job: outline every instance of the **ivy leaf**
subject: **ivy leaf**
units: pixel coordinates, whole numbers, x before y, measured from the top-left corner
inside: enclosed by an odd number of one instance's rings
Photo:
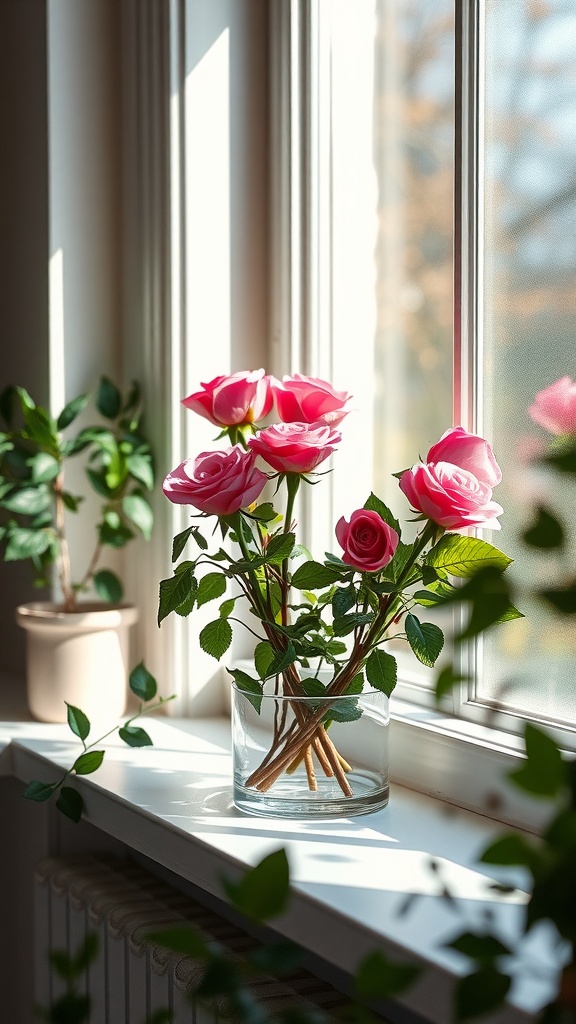
[[[343,578],[341,572],[336,569],[314,561],[304,563],[299,567],[292,576],[292,585],[300,590],[314,590],[321,589]]]
[[[401,531],[399,523],[385,503],[372,492],[363,507],[367,510],[375,511],[387,525],[394,529],[400,539]]]
[[[561,753],[551,737],[531,723],[527,723],[525,730],[526,758],[518,769],[508,773],[508,778],[519,787],[532,795],[550,798],[554,797],[559,793],[566,781],[566,772]]]
[[[88,394],[83,394],[68,402],[58,417],[56,423],[58,430],[63,430],[71,424],[83,410],[87,405],[89,398]]]
[[[132,747],[140,747],[149,745],[153,745],[153,742],[148,734],[144,729],[130,725],[126,725],[119,729],[119,737],[128,745]]]
[[[274,564],[281,564],[284,560],[290,556],[295,544],[295,535],[292,533],[283,533],[272,538],[265,549],[265,555],[267,562]]]
[[[83,741],[87,738],[90,732],[91,724],[88,718],[82,710],[73,706],[65,701],[67,708],[67,717],[68,725],[72,732]]]
[[[289,866],[285,850],[281,849],[268,855],[254,868],[248,871],[237,884],[225,879],[223,885],[228,896],[235,907],[252,919],[264,921],[281,914],[286,908],[289,897]]]
[[[208,573],[199,580],[196,600],[198,609],[204,604],[221,596],[225,593],[227,586],[227,580],[225,575],[221,572]]]
[[[43,802],[49,799],[57,786],[57,783],[46,784],[38,781],[31,781],[27,786],[22,795],[25,799],[30,799],[37,802]]]
[[[390,960],[380,951],[375,951],[363,959],[359,967],[354,980],[355,988],[358,995],[367,998],[388,998],[400,994],[412,985],[422,973],[422,968],[414,965],[397,964]]]
[[[397,666],[396,659],[388,653],[377,648],[369,656],[366,663],[366,676],[368,681],[372,687],[384,692],[389,698],[395,687],[397,682]]]
[[[405,628],[408,641],[413,652],[421,663],[429,667],[433,667],[444,645],[444,635],[442,631],[437,625],[430,623],[421,623],[418,618],[411,613],[407,613],[405,620]]]
[[[146,540],[150,540],[154,521],[154,515],[151,506],[141,493],[136,492],[123,498],[122,505],[124,513],[127,517],[142,533]]]
[[[522,536],[525,543],[532,547],[543,550],[555,549],[563,546],[565,538],[565,531],[559,520],[547,509],[543,505],[538,505],[535,510],[535,520],[531,526],[525,530]]]
[[[511,978],[491,966],[485,966],[478,971],[458,980],[455,989],[455,1006],[456,1018],[458,1022],[486,1014],[500,1005],[506,997],[511,985]]]
[[[445,571],[456,577],[470,577],[480,569],[494,567],[502,571],[511,563],[511,559],[492,545],[478,538],[448,534],[443,537],[428,554],[425,561],[428,566]]]
[[[202,648],[206,653],[218,660],[222,657],[229,647],[232,641],[232,628],[227,619],[219,618],[205,626],[201,631],[199,637],[199,641]]]
[[[145,702],[152,700],[156,696],[157,690],[157,684],[155,679],[145,666],[143,660],[130,672],[129,681],[129,686],[132,692],[141,700]]]
[[[57,809],[76,824],[80,821],[84,805],[82,797],[76,790],[70,787],[62,787],[59,794],[56,804]]]
[[[108,419],[113,420],[117,418],[121,410],[122,400],[121,395],[118,389],[111,381],[108,377],[102,375],[96,397],[96,406],[101,415]]]
[[[102,749],[98,751],[87,751],[79,756],[74,763],[71,770],[80,775],[84,775],[91,774],[97,770],[102,763],[105,753]]]
[[[117,603],[121,601],[123,596],[123,588],[119,579],[116,574],[109,570],[101,570],[94,575],[93,580],[94,587],[99,597],[104,601],[112,603]]]
[[[263,684],[246,673],[238,669],[229,669],[230,674],[233,676],[238,690],[242,692],[253,706],[258,714],[260,714],[263,694]]]

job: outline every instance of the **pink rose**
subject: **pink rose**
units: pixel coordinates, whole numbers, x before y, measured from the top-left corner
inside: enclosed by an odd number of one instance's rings
[[[503,511],[501,506],[492,501],[492,488],[465,469],[448,462],[420,463],[403,473],[399,481],[400,487],[408,499],[412,508],[446,529],[453,530],[480,526],[493,529],[501,529],[497,518]]]
[[[179,504],[191,504],[203,512],[215,515],[228,515],[248,506],[257,499],[268,479],[255,465],[255,455],[244,451],[239,444],[226,450],[201,453],[195,460],[186,460],[166,477],[163,486],[164,494],[173,502]]]
[[[528,410],[529,414],[533,420],[555,435],[570,434],[576,434],[576,383],[572,381],[570,377],[564,376],[546,388],[536,394],[533,405]]]
[[[329,457],[341,440],[341,434],[324,424],[309,424],[301,422],[275,424],[262,430],[248,441],[249,447],[266,461],[272,468],[281,473],[296,473],[303,474],[311,472],[316,466]]]
[[[426,463],[449,463],[473,474],[477,480],[492,488],[501,481],[502,475],[493,453],[491,446],[480,436],[466,432],[460,425],[446,431],[437,443],[430,448],[426,459]]]
[[[347,405],[351,396],[346,391],[336,391],[331,384],[320,379],[307,377],[297,373],[292,376],[284,376],[281,381],[271,377],[271,387],[280,419],[285,422],[323,423],[327,425],[337,426],[348,413]]]
[[[262,368],[253,372],[240,371],[230,375],[218,376],[211,381],[201,385],[203,390],[195,393],[182,400],[182,404],[196,412],[216,425],[224,427],[246,425],[263,418],[272,409],[273,399],[270,387],[270,379]]]
[[[342,561],[361,571],[374,572],[383,568],[392,560],[399,541],[398,533],[385,522],[374,510],[360,509],[353,512],[349,524],[343,516],[337,523],[335,532],[339,543],[344,550]]]

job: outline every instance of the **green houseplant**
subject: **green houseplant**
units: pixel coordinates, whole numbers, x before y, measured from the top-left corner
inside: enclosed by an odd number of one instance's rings
[[[35,574],[34,582],[40,589],[55,584],[58,599],[19,606],[16,620],[27,630],[28,694],[30,708],[35,717],[51,721],[62,721],[66,702],[86,707],[96,716],[98,706],[106,706],[109,714],[121,714],[125,704],[128,628],[137,618],[136,608],[122,603],[124,589],[116,573],[106,566],[106,553],[122,548],[139,534],[149,539],[153,524],[153,513],[145,494],[153,488],[154,477],[151,450],[141,431],[141,393],[135,383],[125,397],[107,377],[102,377],[93,400],[101,422],[81,426],[74,435],[69,429],[90,404],[90,394],[82,394],[68,403],[56,418],[35,402],[24,388],[10,386],[0,395],[0,413],[5,427],[0,433],[0,550],[5,561],[30,561]],[[84,459],[86,483],[101,503],[95,518],[95,540],[78,570],[71,565],[68,535],[69,514],[83,514],[85,497],[70,490],[65,473],[70,459]],[[98,600],[89,598],[92,589]]]

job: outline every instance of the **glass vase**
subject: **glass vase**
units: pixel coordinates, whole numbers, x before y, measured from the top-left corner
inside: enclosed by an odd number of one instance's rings
[[[389,795],[388,767],[389,759],[389,701],[385,694],[376,690],[367,690],[355,696],[317,697],[296,697],[277,694],[268,683],[262,696],[244,691],[234,684],[232,688],[232,708],[234,803],[241,810],[253,815],[293,818],[330,818],[364,814],[386,806]]]

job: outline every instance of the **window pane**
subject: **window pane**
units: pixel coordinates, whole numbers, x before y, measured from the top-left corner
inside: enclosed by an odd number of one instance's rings
[[[535,393],[560,377],[575,374],[576,251],[576,3],[563,0],[490,0],[486,3],[485,124],[485,207],[484,314],[485,426],[491,433],[505,480],[496,494],[505,511],[502,534],[493,539],[517,559],[513,571],[519,585],[543,585],[571,569],[567,553],[535,554],[518,541],[518,532],[529,523],[531,505],[535,500],[561,508],[568,526],[573,518],[574,487],[559,484],[529,464],[529,457],[551,438],[527,414]],[[510,708],[553,718],[576,720],[576,692],[573,685],[575,622],[554,617],[536,602],[519,598],[527,618],[500,626],[486,643],[476,696]]]

